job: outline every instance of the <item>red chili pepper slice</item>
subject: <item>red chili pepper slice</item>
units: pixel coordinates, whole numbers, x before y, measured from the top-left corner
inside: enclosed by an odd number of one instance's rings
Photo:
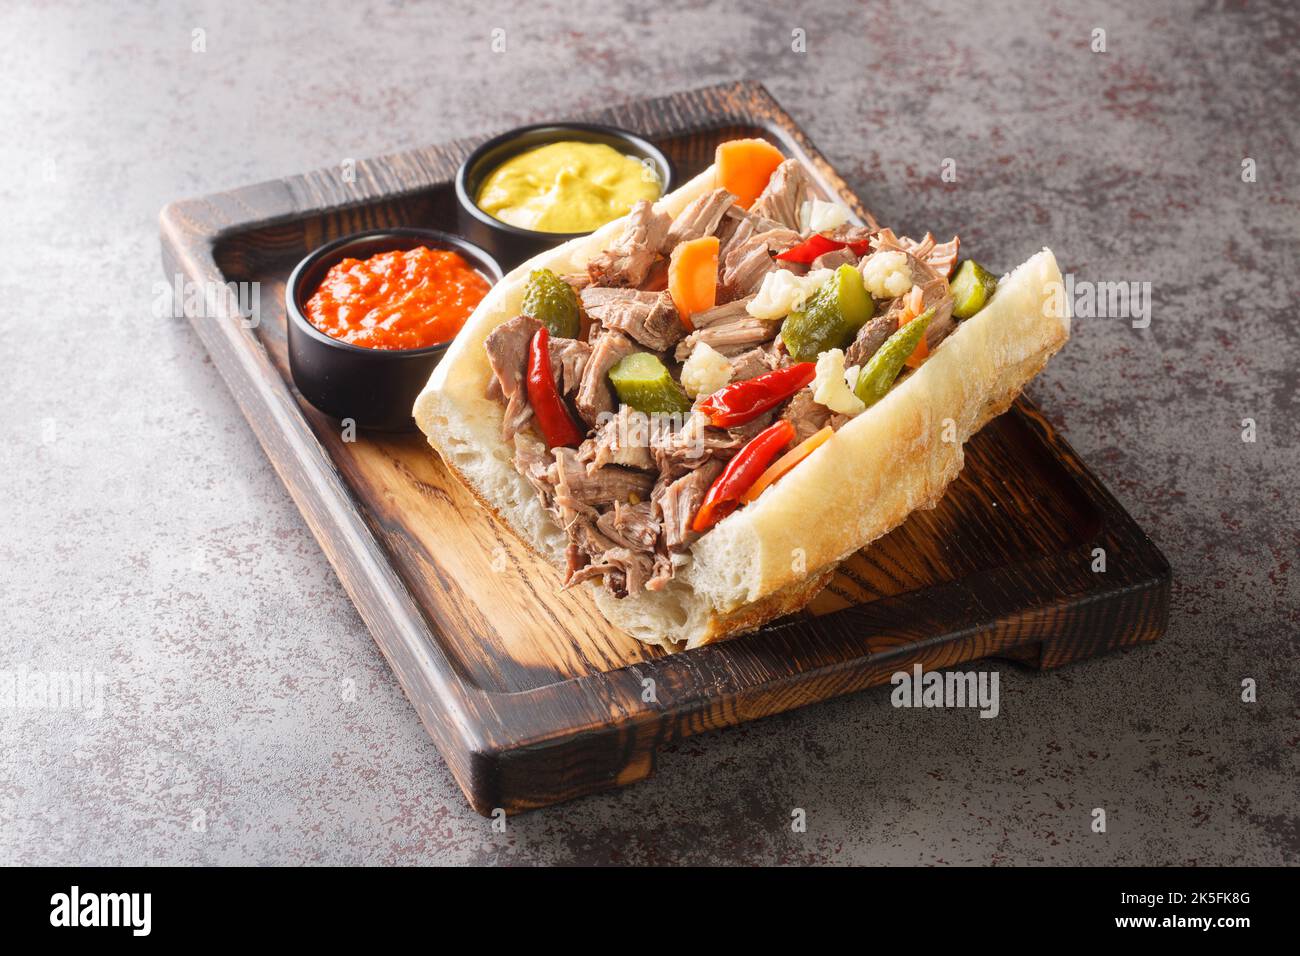
[[[818,257],[828,252],[847,247],[856,255],[862,256],[870,249],[870,238],[848,242],[831,239],[821,234],[813,234],[809,239],[777,255],[776,259],[795,263],[810,264]]]
[[[526,385],[529,402],[548,448],[559,446],[575,446],[581,443],[583,434],[573,420],[557,388],[552,372],[549,353],[549,330],[543,326],[534,335],[530,343]]]
[[[814,380],[816,372],[815,362],[803,362],[763,374],[751,379],[730,384],[703,399],[697,408],[709,417],[711,425],[719,427],[733,427],[750,421],[777,405]]]
[[[777,260],[806,264],[810,264],[821,255],[844,247],[846,243],[828,238],[820,234],[814,233],[809,239],[777,255]]]
[[[741,497],[766,470],[773,460],[795,437],[796,431],[792,423],[783,418],[765,429],[743,447],[731,460],[710,488],[692,523],[693,530],[697,532],[707,531],[738,507]]]

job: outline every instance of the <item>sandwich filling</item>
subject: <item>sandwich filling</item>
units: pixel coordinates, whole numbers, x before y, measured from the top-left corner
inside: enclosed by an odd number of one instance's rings
[[[718,148],[718,187],[694,200],[673,219],[643,200],[632,208],[618,237],[578,274],[531,273],[519,315],[496,328],[483,343],[492,372],[488,396],[501,403],[503,437],[515,447],[514,463],[568,539],[566,587],[597,578],[618,597],[662,589],[688,561],[692,544],[731,512],[756,499],[925,360],[963,319],[982,309],[996,289],[996,279],[973,261],[958,262],[959,241],[912,240],[885,229],[852,224],[847,209],[817,197],[802,166],[759,141],[737,141]]]

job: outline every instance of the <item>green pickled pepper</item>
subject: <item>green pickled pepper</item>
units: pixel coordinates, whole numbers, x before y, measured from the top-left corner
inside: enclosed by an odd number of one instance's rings
[[[875,306],[863,283],[861,273],[851,265],[844,264],[837,269],[832,277],[811,296],[802,311],[791,312],[782,325],[781,338],[790,354],[796,361],[815,361],[818,355],[830,349],[845,347],[861,327],[874,316]]]
[[[645,352],[636,352],[622,358],[607,374],[621,404],[625,404],[637,411],[649,414],[656,413],[687,413],[691,407],[691,402],[672,377],[668,369],[655,355]]]
[[[854,391],[856,396],[869,407],[885,396],[893,385],[907,359],[916,348],[935,314],[935,308],[931,307],[893,333],[880,347],[859,374]]]
[[[529,274],[520,311],[545,325],[553,336],[576,339],[580,327],[578,298],[573,288],[549,269],[536,269]]]
[[[967,259],[960,264],[950,285],[951,292],[954,300],[953,315],[960,319],[966,319],[972,317],[982,309],[997,288],[998,282],[996,277],[973,260]]]

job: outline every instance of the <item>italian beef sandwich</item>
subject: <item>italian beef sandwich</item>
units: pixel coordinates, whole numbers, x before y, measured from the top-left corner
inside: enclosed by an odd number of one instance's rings
[[[912,239],[853,221],[848,210],[819,193],[804,167],[761,140],[722,143],[714,165],[657,202],[639,201],[627,216],[525,262],[488,293],[450,347],[414,406],[415,421],[451,470],[530,547],[557,568],[556,587],[587,589],[610,622],[645,643],[689,648],[743,633],[803,607],[826,585],[840,562],[897,526],[915,509],[933,507],[963,466],[963,443],[1008,405],[1068,338],[1070,322],[1056,259],[1046,248],[1001,278],[961,255],[960,240]]]

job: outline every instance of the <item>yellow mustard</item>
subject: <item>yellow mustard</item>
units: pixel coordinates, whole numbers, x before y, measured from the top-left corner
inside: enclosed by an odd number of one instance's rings
[[[662,186],[652,166],[603,144],[563,140],[530,150],[506,161],[486,177],[476,198],[477,206],[498,219],[515,226],[543,232],[570,233],[588,232],[627,213],[638,200],[654,201],[661,196]]]

